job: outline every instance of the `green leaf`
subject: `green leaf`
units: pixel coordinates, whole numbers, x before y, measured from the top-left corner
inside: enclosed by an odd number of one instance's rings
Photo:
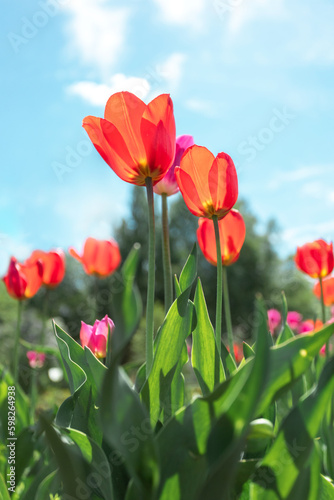
[[[250,379],[252,365],[247,361],[243,370],[235,372],[233,376],[218,386],[214,392],[202,398],[197,398],[189,405],[175,414],[173,418],[163,427],[157,436],[157,441],[161,458],[161,480],[159,488],[159,499],[173,498],[177,487],[177,481],[176,476],[178,476],[179,494],[179,498],[192,500],[197,498],[207,474],[207,459],[205,455],[207,447],[208,438],[213,425],[221,417],[230,411],[234,414],[229,414],[225,423],[229,426],[225,428],[228,435],[231,425],[227,424],[235,419],[238,437],[247,423],[243,418],[249,418],[253,410],[243,391],[249,392],[249,388],[245,389],[247,383]],[[235,448],[232,462],[237,465],[240,455]],[[255,391],[260,390],[256,380],[251,395]],[[261,359],[261,364],[257,364],[256,372],[264,367]],[[177,443],[177,447],[170,446],[172,442]],[[259,374],[260,386],[263,380]],[[206,494],[200,498],[207,498]],[[241,445],[242,439],[237,444]]]
[[[221,355],[222,361],[226,374],[226,376],[232,375],[234,371],[238,370],[237,369],[237,366],[232,356],[223,341],[221,343]]]
[[[286,323],[283,328],[277,339],[276,344],[277,345],[279,345],[294,337],[294,335],[292,331],[288,325]]]
[[[112,303],[112,308],[113,320],[116,325],[111,337],[112,355],[112,359],[120,359],[124,350],[130,341],[135,332],[141,318],[143,309],[141,298],[138,288],[135,283],[135,277],[139,260],[140,246],[137,242],[130,252],[121,269],[122,284],[123,286],[119,292],[113,294]]]
[[[153,430],[150,424],[150,419],[145,407],[141,402],[137,393],[132,389],[131,384],[123,369],[114,365],[109,369],[104,381],[101,413],[104,432],[104,437],[108,444],[120,454],[129,473],[141,493],[143,500],[149,500],[157,486],[159,474],[157,450],[153,438]]]
[[[16,445],[16,461],[15,465],[16,483],[18,484],[24,471],[29,464],[32,458],[36,444],[36,440],[34,430],[28,427],[23,429],[17,438]]]
[[[214,388],[216,382],[220,383],[225,379],[223,367],[218,351],[213,327],[210,320],[204,295],[200,279],[199,278],[195,294],[194,303],[196,315],[196,326],[192,336],[192,352],[191,359],[195,374],[202,390],[203,395],[209,394]],[[215,368],[217,372],[215,375]]]
[[[63,490],[64,494],[78,498],[80,492],[90,498],[94,498],[95,495],[106,500],[112,500],[113,496],[111,483],[110,479],[111,473],[108,461],[102,449],[91,439],[83,433],[74,429],[62,429],[51,424],[41,415],[41,424],[45,432],[47,440],[54,453],[59,469],[59,474],[63,484]]]
[[[222,412],[217,421],[212,427],[207,443],[207,455],[210,466],[207,477],[202,489],[202,494],[197,498],[204,498],[208,500],[224,499],[229,500],[241,453],[244,447],[249,425],[256,411],[258,400],[265,386],[265,382],[270,367],[269,362],[269,340],[267,332],[267,312],[264,307],[262,301],[257,301],[257,348],[251,371],[236,398],[226,410]]]
[[[191,332],[193,315],[193,304],[189,301],[185,302],[187,290],[182,293],[180,297],[174,301],[168,312],[161,328],[156,347],[151,371],[141,391],[141,396],[149,411],[152,421],[156,423],[163,409],[165,415],[173,414],[178,408],[173,408],[172,402],[172,387],[174,376],[176,380],[181,372],[182,366],[182,362],[187,360],[181,356],[185,346],[185,340]]]
[[[45,500],[50,498],[50,493],[54,495],[57,491],[57,487],[59,487],[59,481],[58,472],[59,471],[55,470],[45,477],[42,481],[39,486],[35,497],[34,500]]]
[[[334,497],[334,486],[332,482],[330,482],[329,478],[325,478],[325,477],[321,475],[320,478],[320,485],[319,500],[332,500]]]
[[[68,377],[71,392],[71,396],[65,400],[59,409],[56,419],[56,423],[62,427],[72,427],[81,431],[87,434],[100,444],[102,437],[102,433],[99,425],[98,410],[97,405],[100,388],[96,384],[95,380],[99,380],[102,368],[100,367],[101,363],[97,359],[93,360],[89,353],[85,350],[66,333],[58,325],[54,324],[55,334],[62,358]]]
[[[91,482],[87,481],[87,486],[93,490],[92,484],[96,483],[97,485],[95,493],[101,492],[101,493],[106,500],[112,499],[113,497],[111,481],[110,479],[111,475],[110,467],[106,456],[102,449],[98,446],[99,445],[83,433],[73,429],[62,429],[63,436],[68,436],[77,446],[82,454],[82,458],[87,466],[90,473],[95,478]]]
[[[31,500],[36,498],[37,492],[40,486],[43,482],[46,477],[47,477],[55,471],[56,466],[53,460],[50,464],[45,462],[41,461],[43,463],[36,465],[37,474],[34,470],[34,475],[32,481],[28,485],[28,481],[25,480],[24,483],[25,488],[23,492],[20,493],[20,500]],[[21,487],[23,482],[21,482],[20,487]],[[60,480],[59,482],[59,489],[60,487]]]
[[[243,345],[243,352],[245,360],[251,357],[255,356],[255,351],[251,348],[253,347],[249,346],[244,340]]]
[[[40,419],[41,425],[45,433],[47,441],[53,452],[59,469],[60,477],[63,483],[63,489],[64,493],[77,499],[77,494],[76,490],[77,486],[77,481],[84,480],[85,474],[84,464],[75,453],[75,448],[70,446],[69,447],[70,441],[64,441],[59,430],[54,427],[43,415],[40,415]]]
[[[334,324],[331,324],[312,334],[302,334],[270,349],[270,364],[272,368],[269,377],[267,381],[266,388],[261,398],[257,415],[261,415],[270,404],[277,396],[290,389],[299,377],[304,374],[323,345],[324,345],[334,332]]]
[[[2,475],[0,473],[0,492],[1,500],[10,500],[10,496],[8,492],[7,485]]]
[[[0,366],[0,442],[6,442],[8,435],[8,387],[14,387],[14,380],[12,376],[4,367]],[[30,405],[27,397],[19,385],[17,384],[15,388],[15,410],[16,426],[15,431],[17,436],[25,427],[29,426],[29,419]]]
[[[180,287],[178,279],[176,275],[174,275],[174,282],[175,290],[175,294],[177,298],[181,295],[182,292]]]
[[[191,287],[195,280],[197,275],[197,244],[195,243],[191,252],[181,272],[179,280],[179,284],[181,292],[184,292]]]
[[[288,499],[293,490],[294,494],[293,499],[297,498],[297,492],[294,485],[302,472],[305,478],[308,476],[313,477],[314,470],[304,474],[302,470],[310,466],[308,461],[314,449],[314,439],[317,435],[325,411],[334,390],[334,357],[326,365],[321,375],[317,388],[295,407],[283,422],[277,437],[272,446],[262,461],[256,477],[262,478],[258,481],[254,480],[254,488],[257,500]],[[300,500],[311,497],[302,496]],[[310,480],[309,490],[313,483]],[[312,464],[315,461],[313,456]]]

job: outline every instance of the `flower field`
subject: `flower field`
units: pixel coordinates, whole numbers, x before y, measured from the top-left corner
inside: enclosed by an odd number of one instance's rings
[[[299,311],[290,309],[284,291],[280,289],[280,307],[268,307],[269,297],[254,295],[255,315],[251,320],[251,333],[245,341],[236,331],[230,304],[231,269],[238,266],[248,229],[243,213],[235,208],[238,198],[238,169],[225,151],[215,155],[188,135],[177,137],[171,96],[163,93],[147,104],[130,92],[116,92],[107,100],[104,117],[86,116],[82,125],[105,164],[123,181],[139,187],[147,196],[147,213],[144,238],[147,246],[146,295],[143,302],[137,283],[140,245],[134,240],[122,256],[118,242],[87,237],[82,250],[70,249],[35,250],[23,263],[12,257],[2,283],[17,312],[16,328],[11,333],[12,347],[0,369],[0,498],[18,500],[326,500],[334,498],[334,359],[333,355],[334,309],[333,244],[321,239],[297,247],[293,263],[298,273],[307,277],[310,292],[319,305],[319,314],[305,318]],[[71,335],[57,320],[60,310],[51,318],[48,308],[67,273],[65,251],[91,284],[89,316],[83,304],[81,324],[75,325],[78,335]],[[180,272],[174,275],[170,228],[170,198],[179,192],[189,212],[197,218],[197,230],[191,236],[194,242]],[[26,341],[22,327],[27,304],[39,295],[46,298],[41,327],[33,342]],[[209,288],[215,292],[215,314],[210,315],[197,263],[200,253],[216,274]],[[41,377],[49,359],[53,359],[53,382],[63,379],[64,392],[52,392],[51,381],[44,382],[49,399],[43,399]],[[110,292],[111,302],[98,303],[99,286],[117,275],[117,283]],[[140,328],[143,332],[143,364],[130,360]],[[156,280],[163,276],[163,312],[156,298]],[[161,227],[161,269],[158,265],[156,226]],[[50,346],[48,334],[51,327],[54,345]],[[245,292],[240,284],[240,297]]]

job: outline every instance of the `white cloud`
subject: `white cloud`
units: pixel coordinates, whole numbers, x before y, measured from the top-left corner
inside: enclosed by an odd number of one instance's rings
[[[133,93],[143,100],[150,100],[163,92],[175,94],[180,85],[183,77],[186,58],[185,54],[179,53],[172,53],[167,59],[153,67],[147,67],[145,73],[144,77],[129,76],[119,73],[115,74],[111,78],[100,83],[92,81],[82,81],[71,84],[67,89],[70,94],[79,96],[91,104],[98,106],[104,106],[107,100],[113,93],[121,91],[129,91]]]
[[[81,62],[97,70],[104,75],[108,74],[115,63],[119,59],[125,44],[125,37],[130,10],[127,8],[122,8],[110,7],[106,0],[70,0],[63,8],[65,12],[70,16],[67,25],[67,34],[69,38],[69,48],[75,58],[79,56]]]
[[[69,86],[67,90],[71,94],[79,96],[91,104],[98,106],[104,106],[111,95],[116,92],[123,91],[128,91],[133,93],[142,99],[146,98],[150,90],[150,83],[145,78],[131,77],[127,77],[126,75],[118,73],[111,77],[109,84],[102,83],[98,83],[91,81],[80,81]]]
[[[178,25],[189,25],[193,27],[199,27],[202,23],[202,18],[206,2],[206,0],[152,0],[160,7],[163,20],[167,22]]]
[[[157,72],[164,81],[168,88],[168,92],[176,90],[179,86],[182,79],[183,73],[183,69],[186,59],[186,55],[182,53],[173,53],[162,63],[157,65]]]

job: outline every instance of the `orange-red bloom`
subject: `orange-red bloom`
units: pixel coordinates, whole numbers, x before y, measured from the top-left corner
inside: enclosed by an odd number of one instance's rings
[[[65,253],[60,249],[49,251],[48,253],[40,250],[33,251],[29,259],[27,259],[26,264],[31,263],[31,264],[37,261],[41,261],[43,265],[43,276],[42,280],[44,285],[50,288],[57,286],[63,279],[65,274]]]
[[[41,262],[39,261],[32,263],[28,263],[20,264],[15,257],[12,257],[8,269],[7,274],[3,279],[7,289],[8,294],[15,299],[22,300],[30,298],[36,294],[42,284],[43,266]]]
[[[324,278],[332,272],[334,264],[333,249],[333,243],[328,244],[324,240],[320,239],[311,243],[307,243],[302,246],[297,248],[297,252],[295,258],[296,265],[299,269],[313,278]]]
[[[225,217],[218,222],[222,257],[222,263],[224,266],[228,266],[236,262],[239,257],[241,249],[245,239],[246,229],[244,220],[239,211],[232,209]],[[199,226],[197,230],[197,237],[199,245],[206,259],[213,265],[217,265],[217,258],[215,234],[213,221],[205,218],[199,218]]]
[[[334,276],[324,279],[322,283],[323,287],[324,302],[326,306],[330,306],[334,305]],[[320,283],[318,282],[317,282],[313,289],[314,294],[320,299],[321,297]]]
[[[222,219],[231,209],[237,200],[238,194],[238,182],[236,170],[233,162],[230,156],[223,152],[218,154],[216,158],[207,148],[194,145],[186,150],[181,159],[180,166],[175,168],[175,174],[181,193],[188,208],[195,216],[204,217],[211,219],[213,215],[217,215],[218,219]]]
[[[169,95],[165,94],[158,96],[147,105],[132,93],[126,92],[120,92],[111,96],[107,102],[104,115],[104,119],[91,116],[84,118],[83,125],[97,151],[118,176],[124,181],[141,186],[145,184],[145,178],[151,177],[154,184],[163,178],[174,159],[176,136],[172,101]]]
[[[98,240],[90,237],[86,239],[84,246],[83,253],[81,257],[73,247],[69,247],[69,253],[75,258],[82,263],[84,269],[87,274],[94,274],[101,278],[103,278],[113,273],[118,267],[121,261],[121,257],[119,247],[116,241],[112,240]]]

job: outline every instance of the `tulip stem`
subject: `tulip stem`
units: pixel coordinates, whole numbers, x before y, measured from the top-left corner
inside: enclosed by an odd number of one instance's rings
[[[23,303],[20,299],[18,302],[17,321],[15,340],[14,349],[13,362],[14,382],[14,386],[16,386],[18,382],[19,372],[19,343],[20,339],[21,323],[22,311]]]
[[[213,219],[215,234],[216,243],[217,261],[217,285],[216,308],[216,328],[215,328],[217,348],[218,349],[219,359],[221,355],[221,335],[222,313],[222,302],[223,294],[222,271],[222,261],[220,239],[219,234],[219,230],[218,219],[216,215],[213,215]]]
[[[228,286],[227,273],[227,269],[224,265],[223,268],[223,273],[224,295],[224,306],[226,325],[227,329],[228,339],[229,350],[232,357],[235,362],[236,362],[236,360],[234,350],[233,332],[232,325],[230,305],[229,296]]]
[[[322,317],[322,321],[324,325],[326,322],[326,313],[324,300],[323,285],[323,281],[322,277],[319,277],[319,281],[321,297],[321,301]],[[330,343],[331,342],[327,341],[326,346],[326,359],[330,358],[329,357],[330,352]]]
[[[34,418],[37,401],[38,394],[37,387],[37,370],[36,368],[32,368],[31,380],[30,395],[30,403],[31,401],[30,414],[31,424],[35,423],[34,422]]]
[[[42,325],[40,341],[41,345],[44,346],[45,342],[46,325],[48,317],[48,303],[49,289],[46,288],[43,300],[42,319]]]
[[[162,200],[162,227],[163,261],[164,283],[165,312],[167,313],[173,301],[173,295],[172,272],[171,265],[170,246],[169,233],[168,210],[167,196],[164,192],[161,196]]]
[[[94,313],[92,313],[96,316],[93,319],[94,323],[95,321],[95,320],[99,318],[99,298],[98,300],[99,294],[99,279],[96,275],[94,278],[94,290],[95,294],[94,309]]]
[[[153,347],[154,325],[154,309],[155,287],[155,232],[154,209],[153,182],[151,177],[146,177],[145,183],[147,192],[148,210],[149,241],[148,258],[148,281],[147,294],[146,317],[146,376],[147,378],[152,368],[153,360]]]

